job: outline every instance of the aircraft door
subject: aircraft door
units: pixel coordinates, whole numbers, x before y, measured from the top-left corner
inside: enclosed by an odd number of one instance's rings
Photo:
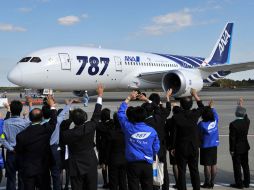
[[[59,57],[61,62],[61,69],[64,70],[71,70],[71,63],[70,58],[68,53],[59,53]]]
[[[122,62],[120,57],[114,57],[115,63],[115,65],[116,71],[121,72],[122,72]]]

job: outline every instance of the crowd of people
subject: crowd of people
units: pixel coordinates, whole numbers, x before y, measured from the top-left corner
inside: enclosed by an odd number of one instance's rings
[[[44,190],[69,190],[69,180],[72,190],[96,190],[98,185],[98,169],[102,169],[104,183],[103,187],[112,190],[136,190],[140,189],[145,190],[169,190],[168,162],[172,165],[175,181],[174,189],[186,190],[186,170],[187,164],[190,172],[191,182],[194,190],[198,190],[201,188],[213,188],[216,181],[217,148],[219,144],[219,118],[212,100],[206,107],[202,102],[196,91],[192,88],[190,97],[180,98],[180,105],[171,102],[172,88],[166,92],[166,103],[164,107],[159,93],[153,93],[148,97],[143,93],[136,91],[131,92],[121,104],[117,112],[112,114],[110,109],[106,108],[102,109],[102,100],[104,89],[102,85],[98,85],[97,90],[98,95],[93,114],[90,121],[86,112],[80,108],[71,109],[73,100],[65,100],[66,106],[62,109],[56,110],[56,103],[53,97],[48,96],[41,109],[33,107],[32,103],[28,98],[29,106],[29,111],[22,112],[23,106],[21,102],[17,100],[5,105],[7,112],[5,118],[0,112],[0,128],[1,142],[3,149],[0,159],[0,179],[4,176],[2,171],[5,167],[7,181],[6,190],[15,190],[17,181],[19,190],[33,190],[37,189]],[[236,119],[229,124],[229,137],[230,153],[232,158],[235,182],[230,186],[239,189],[250,187],[250,174],[248,162],[248,152],[250,148],[247,138],[250,122],[243,104],[243,99],[240,99],[235,112]],[[155,185],[154,180],[155,174],[153,166],[157,157],[163,168],[163,182],[161,186]],[[200,186],[199,159],[200,157],[200,165],[204,166],[205,182]],[[143,101],[140,106],[133,107],[128,104],[135,100]],[[198,107],[193,109],[193,97]],[[170,162],[166,159],[169,152]],[[241,167],[245,178],[242,179]],[[63,184],[63,173],[65,179]]]

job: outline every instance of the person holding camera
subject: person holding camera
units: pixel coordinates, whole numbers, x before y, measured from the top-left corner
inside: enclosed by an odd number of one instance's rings
[[[118,111],[118,118],[124,135],[126,147],[125,152],[127,163],[127,168],[128,186],[130,190],[138,190],[140,183],[142,190],[153,190],[153,173],[152,166],[154,158],[158,152],[160,148],[160,144],[159,139],[157,133],[153,128],[148,125],[144,123],[147,116],[146,110],[140,106],[133,108],[127,112],[128,104],[131,100],[136,100],[138,97],[138,91],[133,91],[126,99],[121,105]],[[131,117],[131,121],[127,119]]]
[[[169,116],[171,111],[171,107],[170,98],[172,94],[172,89],[169,89],[166,93],[167,102],[166,104],[166,108],[163,107],[160,98],[159,94],[155,93],[152,93],[149,98],[150,99],[146,98],[143,94],[139,95],[139,99],[146,102],[141,106],[147,111],[147,116],[144,122],[155,129],[158,135],[160,142],[160,149],[158,153],[158,155],[159,161],[164,163],[164,182],[162,186],[162,190],[168,190],[169,188],[169,177],[167,167],[167,163],[166,156],[167,152],[166,145],[166,130],[165,125],[167,117]],[[158,186],[154,186],[153,190],[161,188]]]

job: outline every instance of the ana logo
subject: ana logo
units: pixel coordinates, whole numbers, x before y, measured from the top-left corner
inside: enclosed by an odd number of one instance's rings
[[[138,132],[134,134],[131,136],[131,137],[135,139],[139,139],[140,140],[148,138],[150,136],[151,132]]]
[[[125,56],[125,61],[128,62],[140,62],[140,57],[138,56],[134,57],[136,56]]]
[[[216,122],[211,122],[213,123],[210,123],[208,127],[208,131],[215,128],[216,126]]]
[[[227,30],[225,30],[225,32],[223,34],[221,40],[220,38],[219,46],[220,56],[221,56],[224,50],[226,45],[227,45],[229,38],[231,37]]]

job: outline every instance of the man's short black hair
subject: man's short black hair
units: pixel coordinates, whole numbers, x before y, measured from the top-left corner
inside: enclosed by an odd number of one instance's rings
[[[173,114],[174,115],[180,113],[182,110],[180,106],[174,106],[172,110]]]
[[[154,107],[155,107],[153,103],[146,103],[148,102],[144,103],[140,106],[145,109],[147,116],[148,117],[152,115],[153,115],[154,111]]]
[[[51,110],[49,105],[43,105],[42,108],[42,112],[44,120],[45,119],[49,119],[51,115]]]
[[[117,113],[116,111],[113,115],[113,117],[114,125],[115,129],[120,129],[121,127],[118,117]]]
[[[204,122],[211,122],[215,121],[214,114],[211,107],[207,106],[205,106],[202,114],[202,118]]]
[[[71,118],[75,125],[79,126],[84,124],[87,120],[87,113],[83,110],[79,108],[75,109],[74,109],[71,114]]]
[[[110,115],[111,111],[107,108],[104,108],[101,112],[101,121],[103,122],[107,122],[105,121],[110,120]]]
[[[129,121],[133,123],[134,121],[134,115],[133,117],[134,113],[134,107],[133,106],[129,106],[126,111],[126,115]]]
[[[153,93],[149,96],[149,100],[150,100],[156,104],[159,105],[161,101],[160,97],[158,93]]]
[[[133,113],[136,113],[134,114],[133,115],[133,119],[134,123],[144,122],[147,116],[146,110],[140,106],[138,106],[134,108]]]
[[[15,116],[20,116],[21,113],[23,108],[23,104],[19,101],[17,100],[13,100],[10,105],[10,110],[12,115]]]
[[[181,108],[185,110],[190,110],[192,108],[193,104],[193,102],[192,97],[183,97],[185,98],[181,98],[180,101]]]
[[[42,110],[38,108],[34,108],[31,112],[30,110],[29,117],[29,118],[32,123],[41,122],[43,117]]]

